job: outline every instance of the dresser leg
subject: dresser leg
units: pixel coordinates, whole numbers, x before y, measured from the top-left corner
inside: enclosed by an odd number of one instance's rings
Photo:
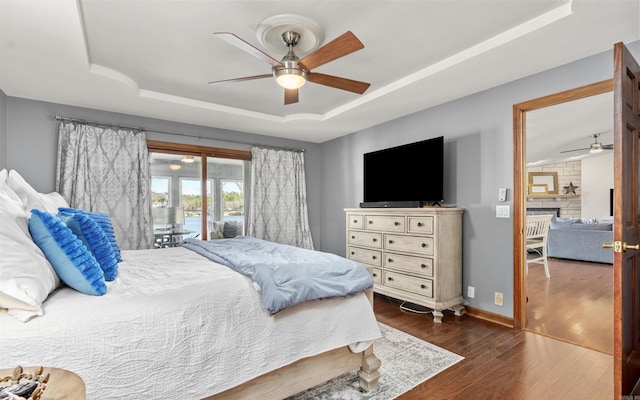
[[[441,311],[437,310],[434,309],[432,313],[433,314],[434,322],[437,323],[442,323],[442,318],[444,314]]]
[[[454,311],[454,315],[458,316],[462,316],[466,311],[465,307],[463,305],[459,305],[452,307],[452,309]]]

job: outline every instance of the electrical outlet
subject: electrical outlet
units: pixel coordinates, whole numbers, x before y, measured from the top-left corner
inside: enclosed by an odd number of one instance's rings
[[[499,292],[495,292],[494,299],[494,301],[495,305],[502,306],[503,306],[503,294]]]
[[[468,298],[474,298],[475,296],[475,287],[471,286],[468,286],[467,295]]]

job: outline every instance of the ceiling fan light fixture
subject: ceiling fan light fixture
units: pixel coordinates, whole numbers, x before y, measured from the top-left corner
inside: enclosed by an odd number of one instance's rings
[[[604,150],[603,149],[600,143],[595,143],[591,145],[590,152],[592,154],[600,153]]]
[[[192,156],[184,156],[181,161],[181,162],[185,163],[190,164],[195,162],[195,158]]]
[[[274,67],[274,75],[278,84],[282,87],[286,89],[297,89],[301,87],[306,83],[307,73],[303,69],[298,68]]]
[[[181,169],[181,165],[179,164],[170,164],[169,167],[171,170],[176,171]]]

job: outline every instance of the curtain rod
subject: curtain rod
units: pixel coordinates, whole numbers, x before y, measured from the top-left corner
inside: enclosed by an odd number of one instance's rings
[[[304,149],[286,148],[259,144],[252,144],[244,142],[199,136],[176,132],[159,130],[147,129],[140,127],[135,127],[110,123],[106,123],[97,121],[93,121],[75,118],[65,117],[59,115],[55,115],[55,120],[90,124],[108,126],[127,129],[146,131],[156,133],[167,134],[195,138],[199,139],[218,140],[238,144],[249,145],[251,146],[269,148],[283,150],[304,152],[306,150]]]
[[[275,146],[263,145],[257,144],[252,145],[255,147],[268,149],[277,150],[287,151],[296,152],[305,152],[305,148],[299,149],[301,148],[290,148]]]

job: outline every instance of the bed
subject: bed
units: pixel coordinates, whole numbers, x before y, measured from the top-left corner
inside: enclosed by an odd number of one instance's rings
[[[361,384],[367,391],[377,386],[379,361],[373,353],[372,343],[381,335],[372,307],[371,291],[305,302],[271,313],[263,307],[260,295],[250,278],[184,247],[147,250],[123,250],[115,280],[106,283],[106,293],[101,296],[89,296],[61,283],[42,302],[42,315],[23,321],[0,309],[0,368],[41,365],[66,369],[79,375],[85,382],[88,399],[111,398],[244,398],[281,399],[357,368]],[[0,220],[6,211],[7,197],[0,200]],[[12,257],[11,248],[5,243],[1,249]]]

